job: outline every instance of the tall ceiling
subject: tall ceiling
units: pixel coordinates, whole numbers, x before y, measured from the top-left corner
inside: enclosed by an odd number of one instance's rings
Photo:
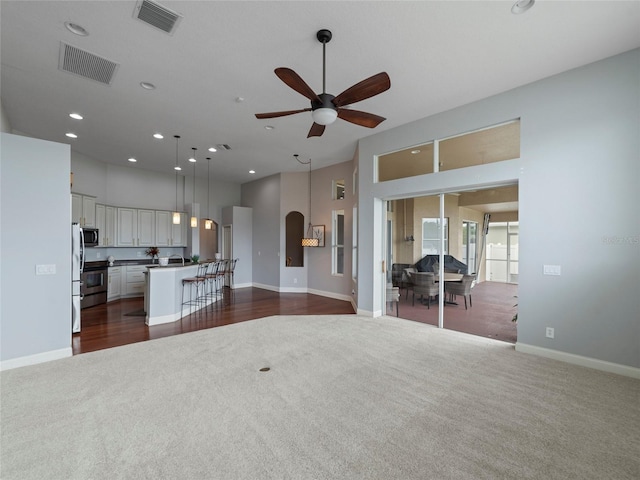
[[[511,14],[512,1],[164,1],[158,3],[183,17],[171,35],[135,18],[136,1],[0,1],[1,30],[1,100],[13,131],[48,140],[72,144],[72,150],[107,163],[171,173],[177,158],[174,134],[181,135],[178,160],[187,176],[194,172],[186,160],[196,146],[197,175],[207,176],[206,156],[210,155],[212,178],[241,183],[281,172],[306,170],[292,155],[313,159],[313,169],[352,160],[358,139],[632,49],[640,46],[640,1],[539,1],[522,15]],[[256,120],[255,113],[308,108],[310,102],[275,76],[275,67],[293,68],[317,93],[322,91],[322,47],[315,35],[322,27],[333,31],[333,39],[326,46],[326,91],[335,95],[361,80],[384,70],[392,78],[390,90],[353,105],[354,109],[370,112],[387,118],[373,130],[340,120],[327,127],[323,137],[306,138],[312,123],[309,112],[267,120]],[[110,86],[58,69],[61,41],[119,64]],[[83,27],[90,35],[80,37],[64,27],[67,21]],[[228,144],[232,149],[209,154],[205,149],[214,144]],[[74,120],[67,116],[72,112],[82,113],[84,120]],[[156,90],[142,89],[140,82],[154,83]],[[79,136],[74,141],[64,136],[70,130]],[[165,135],[162,141],[151,137],[156,131]],[[134,165],[126,160],[132,156],[139,160]]]

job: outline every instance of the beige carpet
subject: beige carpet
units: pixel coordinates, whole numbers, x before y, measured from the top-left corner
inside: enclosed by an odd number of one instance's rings
[[[638,479],[640,475],[640,381],[515,352],[511,345],[391,317],[373,319],[351,315],[271,317],[87,354],[1,373],[1,479],[586,479]]]

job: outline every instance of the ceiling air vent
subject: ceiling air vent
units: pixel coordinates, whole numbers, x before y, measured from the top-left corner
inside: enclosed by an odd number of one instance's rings
[[[65,43],[61,42],[60,46],[59,61],[59,69],[74,74],[108,85],[110,85],[119,66],[119,64]]]
[[[231,150],[231,147],[227,144],[217,144],[216,147],[219,150]]]
[[[134,17],[171,35],[183,17],[175,12],[166,8],[155,2],[148,0],[137,0],[134,12]]]

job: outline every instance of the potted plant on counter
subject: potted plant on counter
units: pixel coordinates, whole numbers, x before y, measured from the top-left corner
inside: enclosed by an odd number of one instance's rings
[[[159,254],[159,250],[157,246],[153,246],[149,248],[145,251],[145,255],[151,257],[152,261],[152,263],[155,263],[155,261]]]

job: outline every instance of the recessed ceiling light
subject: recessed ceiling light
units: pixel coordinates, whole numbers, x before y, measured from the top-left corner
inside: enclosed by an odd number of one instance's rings
[[[249,173],[251,174],[255,174],[255,170],[250,170]]]
[[[66,133],[66,136],[70,138],[74,138],[74,139],[78,138],[76,134],[71,132],[67,132],[69,133]]]
[[[217,152],[217,149],[214,147],[210,147],[208,150],[208,151],[213,152]]]
[[[78,120],[82,120],[83,118],[83,116],[77,113],[70,113],[69,116],[74,119]]]
[[[245,99],[243,97],[239,96],[237,97],[236,97],[235,101],[238,103],[240,103],[244,102]]]
[[[519,0],[512,6],[511,11],[514,14],[519,14],[523,13],[528,10],[534,5],[535,1],[536,0]]]
[[[192,157],[187,160],[192,163],[196,163],[197,162],[196,158]]]
[[[128,159],[128,161],[133,163],[137,162],[137,159],[132,157]]]
[[[181,171],[181,167],[180,166],[176,166],[175,165],[174,170],[179,171]]]
[[[143,82],[145,81],[141,82],[140,81],[140,86],[145,89],[150,90],[155,90],[156,88],[157,87],[153,84],[149,82]]]
[[[416,150],[412,150],[411,153],[412,154],[416,154],[420,153],[420,150],[418,149],[414,149]]]
[[[154,138],[158,139],[162,139],[164,138],[162,134],[158,133],[154,133],[153,136]]]
[[[89,34],[87,30],[81,26],[77,24],[70,22],[65,22],[65,27],[71,32],[77,35],[82,36],[88,36]]]
[[[274,130],[275,128],[274,126],[270,125],[266,125],[264,128],[267,130]]]

